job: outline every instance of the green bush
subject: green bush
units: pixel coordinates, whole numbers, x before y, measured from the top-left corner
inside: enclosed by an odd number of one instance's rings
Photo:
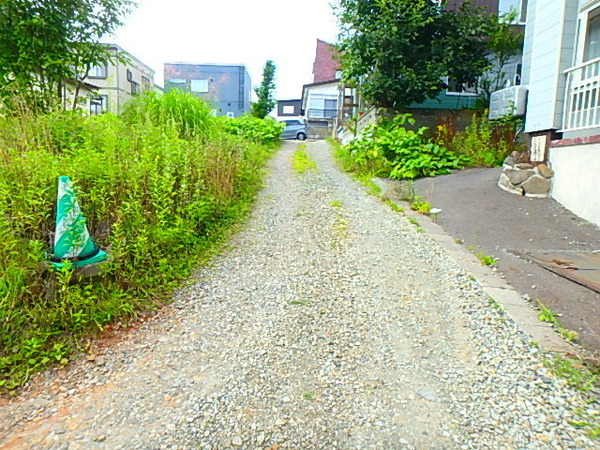
[[[472,121],[463,132],[457,132],[446,125],[438,126],[435,141],[446,146],[452,153],[462,156],[470,167],[493,167],[502,165],[504,159],[514,151],[520,151],[525,148],[517,139],[517,132],[521,125],[520,120],[509,117],[492,121],[487,118],[487,113],[473,115]]]
[[[23,383],[35,372],[54,362],[65,362],[70,353],[77,350],[82,337],[100,329],[115,319],[135,315],[137,310],[154,308],[168,299],[171,291],[225,235],[227,229],[246,212],[261,183],[261,166],[273,152],[263,145],[223,132],[221,121],[206,114],[206,105],[188,95],[168,93],[163,99],[149,94],[132,103],[125,118],[109,115],[86,117],[71,113],[56,113],[46,116],[0,117],[0,250],[0,389],[12,389]],[[70,176],[78,193],[78,198],[94,240],[112,256],[101,276],[88,279],[75,279],[72,270],[56,272],[46,270],[44,264],[54,229],[54,208],[57,192],[57,178],[60,174]]]
[[[443,147],[426,139],[425,134],[429,128],[422,127],[416,131],[406,128],[405,125],[414,125],[414,119],[407,113],[367,127],[361,137],[350,142],[345,148],[345,167],[351,171],[364,172],[369,172],[374,176],[386,176],[399,179],[410,179],[426,176],[434,176],[449,173],[453,170],[459,169],[466,163],[465,158],[454,155]]]
[[[148,90],[134,101],[128,103],[123,117],[126,122],[132,124],[138,124],[148,121],[156,126],[165,127],[172,127],[182,139],[205,138],[211,138],[218,127],[218,122],[212,115],[212,107],[204,101],[187,92],[175,89],[163,94],[159,94]]]
[[[282,132],[284,128],[284,124],[280,123],[269,117],[262,119],[249,115],[244,115],[238,118],[222,118],[225,122],[225,130],[231,134],[266,145],[273,145],[278,143]]]

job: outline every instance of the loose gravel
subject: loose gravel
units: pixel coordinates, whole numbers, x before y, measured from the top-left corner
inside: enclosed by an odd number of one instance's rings
[[[318,170],[298,175],[290,167],[297,144],[287,141],[271,163],[271,174],[249,222],[231,241],[231,248],[197,273],[191,283],[177,294],[174,304],[97,355],[79,360],[66,370],[48,372],[40,382],[0,409],[0,443],[1,447],[74,449],[83,448],[191,448],[212,449],[235,448],[333,448],[480,449],[598,448],[581,430],[569,425],[575,408],[585,406],[582,397],[544,369],[538,351],[510,318],[490,305],[477,283],[428,237],[337,169],[326,142],[308,142],[308,154],[317,162]]]

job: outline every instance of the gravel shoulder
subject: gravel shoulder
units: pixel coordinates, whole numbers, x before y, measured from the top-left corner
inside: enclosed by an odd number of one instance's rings
[[[424,233],[365,191],[336,167],[326,142],[309,142],[307,150],[319,170],[297,175],[290,166],[297,143],[287,141],[270,164],[271,174],[247,225],[232,239],[230,248],[203,269],[178,293],[172,305],[91,360],[83,358],[64,371],[48,373],[37,387],[0,407],[0,448],[83,448],[401,448],[414,449],[457,448],[598,448],[570,423],[574,408],[585,407],[582,397],[548,374],[540,361],[540,354],[508,316],[492,307],[479,285]]]

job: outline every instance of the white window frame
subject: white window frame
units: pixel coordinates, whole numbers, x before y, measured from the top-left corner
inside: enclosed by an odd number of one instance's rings
[[[108,68],[107,64],[104,64],[100,65],[95,65],[90,67],[88,73],[87,77],[93,79],[106,79],[108,76]]]
[[[192,79],[190,81],[190,90],[191,92],[200,93],[208,93],[209,91],[208,84],[208,80],[204,80]]]

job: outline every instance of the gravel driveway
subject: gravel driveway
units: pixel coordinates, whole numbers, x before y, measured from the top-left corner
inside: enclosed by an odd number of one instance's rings
[[[426,235],[337,170],[326,142],[308,142],[308,150],[319,170],[298,175],[291,168],[291,158],[298,144],[287,141],[271,163],[271,174],[248,224],[231,240],[231,247],[195,276],[189,286],[177,294],[175,303],[96,357],[77,361],[64,373],[51,373],[34,389],[0,408],[0,446],[15,448],[212,448],[323,448],[422,448],[592,448],[596,445],[569,424],[572,409],[583,405],[582,398],[544,370],[537,351],[509,318],[493,307],[474,281]]]

